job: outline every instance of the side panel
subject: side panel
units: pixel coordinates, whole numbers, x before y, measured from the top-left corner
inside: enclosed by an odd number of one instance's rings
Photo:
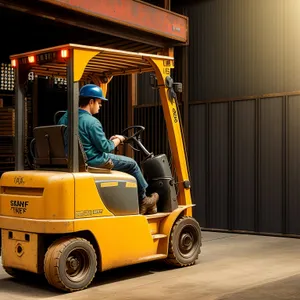
[[[110,216],[114,215],[106,208],[99,195],[98,191],[96,187],[95,181],[92,175],[87,173],[78,173],[74,175],[75,177],[75,192],[76,196],[75,207],[75,218],[87,218],[99,216]]]
[[[38,236],[37,234],[14,231],[2,230],[2,262],[3,266],[17,268],[36,273],[38,272]]]
[[[96,180],[95,183],[100,196],[103,202],[108,209],[116,216],[121,215],[139,214],[139,207],[137,190],[137,186],[136,182],[128,181],[108,181]]]
[[[109,173],[98,174],[94,173],[74,173],[75,181],[75,193],[76,197],[75,204],[75,218],[86,218],[102,216],[137,214],[139,210],[136,180],[133,176],[122,172],[112,171]]]
[[[80,231],[88,229],[92,232],[96,239],[100,248],[102,271],[109,269],[141,262],[147,257],[157,254],[158,244],[158,240],[154,241],[150,232],[147,220],[144,216],[140,215],[134,216],[124,216],[108,218],[100,218],[82,219],[75,222],[74,227],[75,231]]]

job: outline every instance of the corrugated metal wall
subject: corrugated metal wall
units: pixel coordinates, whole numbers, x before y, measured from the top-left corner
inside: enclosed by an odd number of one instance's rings
[[[192,177],[192,190],[194,200],[197,204],[195,214],[203,227],[209,228],[283,234],[300,234],[299,214],[300,210],[299,198],[300,193],[300,94],[237,101],[191,105],[190,114],[190,136],[193,136],[189,145]]]
[[[300,6],[300,1],[286,0],[228,0],[192,1],[188,0],[181,4],[189,17],[190,40],[189,51],[189,81],[190,101],[194,101],[245,96],[287,92],[299,90],[300,76],[300,58],[299,54],[300,46],[299,32],[300,20],[299,16]],[[176,10],[180,12],[184,9],[180,7]]]
[[[192,191],[196,206],[195,215],[203,227],[209,228],[279,234],[300,235],[300,225],[298,219],[300,211],[300,91],[300,57],[299,20],[300,1],[284,0],[226,0],[194,1],[187,0],[183,3],[175,2],[177,12],[186,14],[189,18],[190,39],[189,52],[189,152],[193,186]]]

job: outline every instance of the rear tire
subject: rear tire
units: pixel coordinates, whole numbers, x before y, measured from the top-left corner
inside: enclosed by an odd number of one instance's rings
[[[81,290],[87,288],[94,278],[97,268],[97,256],[93,247],[90,242],[82,238],[70,237],[64,237],[54,242],[47,250],[44,261],[44,268],[45,276],[49,284],[58,289],[70,292]]]
[[[169,250],[168,257],[165,262],[172,266],[183,267],[193,265],[197,259],[201,251],[201,244],[202,246],[201,237],[201,231],[199,223],[195,219],[191,217],[182,217],[177,220],[174,225],[172,229],[170,238],[169,243]]]

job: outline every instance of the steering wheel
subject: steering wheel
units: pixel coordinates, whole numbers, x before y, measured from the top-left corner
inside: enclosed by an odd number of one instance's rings
[[[123,130],[122,134],[125,138],[125,142],[130,142],[132,140],[138,139],[139,141],[141,133],[146,129],[142,126],[138,125],[133,125],[135,126],[131,126]],[[124,133],[128,133],[130,129],[134,129],[134,134],[129,137]]]

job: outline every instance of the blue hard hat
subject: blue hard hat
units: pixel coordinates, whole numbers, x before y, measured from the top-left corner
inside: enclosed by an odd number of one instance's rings
[[[109,101],[103,95],[103,93],[102,88],[94,84],[88,84],[84,86],[80,89],[80,96],[85,97],[95,98],[100,99],[105,101]]]

